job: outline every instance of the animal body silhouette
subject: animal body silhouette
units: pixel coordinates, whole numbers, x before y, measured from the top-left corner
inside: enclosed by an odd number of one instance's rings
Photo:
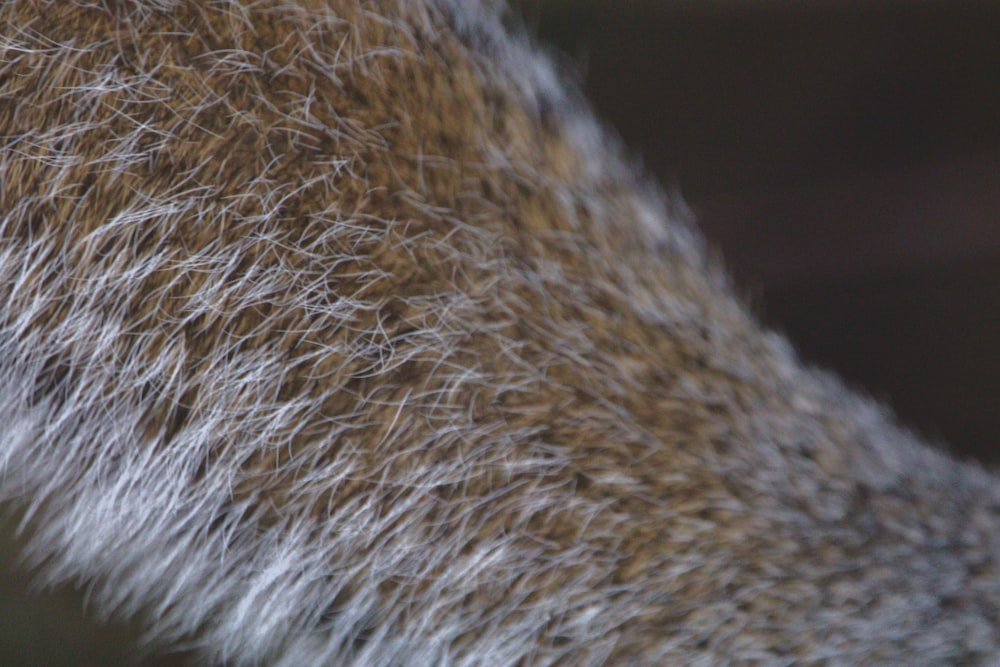
[[[0,4],[0,478],[5,497],[20,500],[33,534],[28,553],[50,581],[88,581],[98,610],[143,619],[155,643],[196,645],[207,660],[239,665],[440,665],[995,664],[1000,657],[1000,485],[992,474],[934,451],[895,424],[880,406],[800,363],[784,339],[761,328],[741,305],[682,213],[633,167],[532,46],[507,26],[500,4],[453,0],[14,0]]]

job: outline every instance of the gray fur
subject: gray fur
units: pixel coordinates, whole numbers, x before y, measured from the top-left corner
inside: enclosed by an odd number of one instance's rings
[[[0,489],[25,507],[34,535],[28,554],[47,582],[87,581],[101,612],[144,618],[151,642],[196,644],[208,660],[284,665],[995,664],[999,657],[1000,483],[978,466],[951,460],[896,426],[880,406],[800,363],[785,340],[760,328],[731,294],[724,274],[706,260],[696,231],[621,156],[615,142],[561,84],[547,60],[501,25],[499,6],[484,2],[108,2],[76,7],[14,0],[0,10],[0,72],[35,77],[36,89],[0,82]],[[431,94],[479,144],[431,154],[432,131],[405,123],[416,108],[382,110],[379,94],[441,81],[456,101]],[[167,55],[145,48],[167,16],[193,43]],[[194,145],[200,160],[183,168],[163,162]],[[120,27],[114,38],[93,39],[89,20]],[[257,86],[243,102],[236,84],[248,76]],[[273,19],[279,44],[264,50]],[[501,117],[475,116],[480,103]]]

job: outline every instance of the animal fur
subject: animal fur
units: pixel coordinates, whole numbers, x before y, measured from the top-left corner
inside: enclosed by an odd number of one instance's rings
[[[29,554],[48,581],[85,580],[99,611],[143,618],[153,642],[197,645],[206,659],[240,665],[438,665],[995,664],[1000,657],[1000,483],[976,465],[952,461],[897,426],[881,407],[798,361],[786,341],[758,325],[735,297],[680,210],[634,169],[538,52],[506,24],[499,4],[459,0],[9,0],[0,5],[0,470],[3,493],[25,506],[33,536]]]

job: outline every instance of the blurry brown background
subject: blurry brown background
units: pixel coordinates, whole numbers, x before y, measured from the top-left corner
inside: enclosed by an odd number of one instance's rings
[[[530,31],[562,50],[561,63],[578,74],[598,112],[669,189],[677,189],[697,212],[705,234],[723,252],[742,292],[768,322],[787,332],[806,359],[827,366],[892,406],[905,422],[960,454],[1000,463],[1000,80],[1000,2],[803,0],[524,0],[519,3]],[[131,628],[90,623],[80,614],[83,593],[66,589],[53,596],[28,596],[23,578],[12,575],[13,543],[0,540],[0,666],[120,665],[135,662]],[[182,659],[161,658],[146,665],[184,664]],[[0,527],[0,536],[10,536],[10,525]]]

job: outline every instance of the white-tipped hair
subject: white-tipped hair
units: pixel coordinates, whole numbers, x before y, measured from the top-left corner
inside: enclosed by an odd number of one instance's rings
[[[124,1],[43,3],[15,0],[0,6],[0,488],[23,507],[33,536],[27,554],[46,582],[87,581],[99,613],[142,618],[154,644],[194,644],[208,661],[274,665],[925,664],[987,664],[1000,658],[1000,484],[982,469],[945,458],[897,427],[879,406],[846,390],[836,379],[801,366],[785,340],[760,328],[730,293],[724,274],[706,260],[698,234],[631,166],[543,55],[504,27],[501,5],[483,0]]]

